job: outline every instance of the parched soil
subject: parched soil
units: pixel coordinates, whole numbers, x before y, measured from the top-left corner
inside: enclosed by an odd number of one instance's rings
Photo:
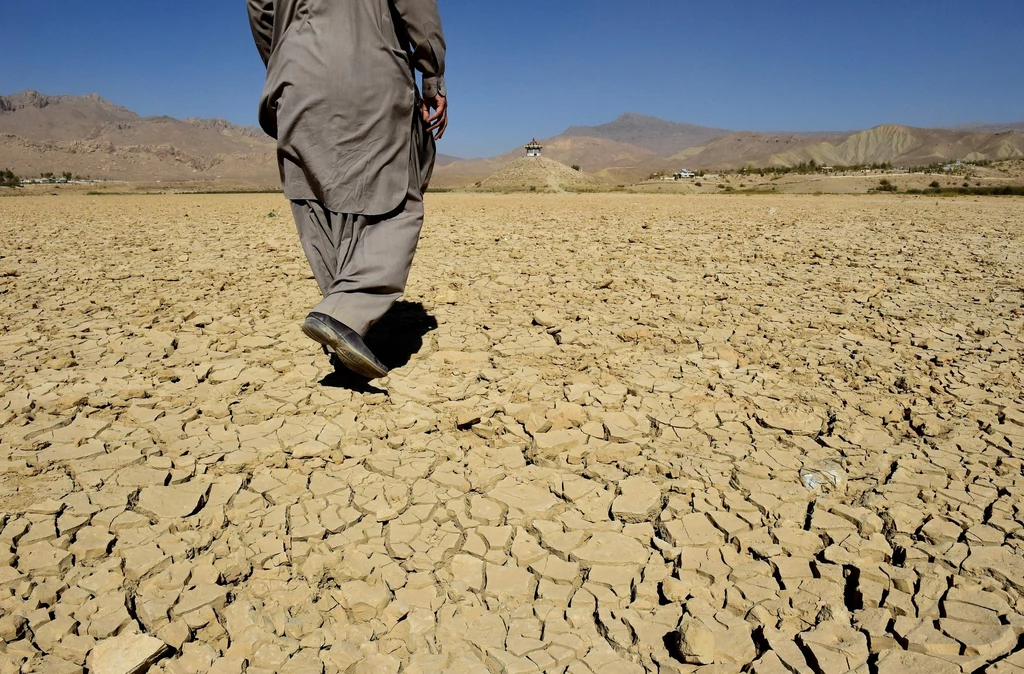
[[[19,198],[0,201],[0,670],[28,671],[161,672],[569,672],[1015,672],[1024,667],[1024,200],[877,196],[429,195],[428,219],[406,296],[369,339],[394,372],[370,385],[336,373],[298,325],[317,297],[284,200],[276,195]]]

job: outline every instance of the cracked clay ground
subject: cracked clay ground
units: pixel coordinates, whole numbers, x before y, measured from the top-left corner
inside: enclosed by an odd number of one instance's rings
[[[649,673],[1024,672],[1024,367],[1024,200],[879,197],[700,197],[442,194],[429,196],[427,225],[406,296],[372,341],[395,372],[369,388],[336,376],[298,327],[316,294],[283,199],[275,195],[4,198],[0,207],[0,672],[204,672],[265,674],[483,672]],[[840,467],[838,487],[819,471]]]

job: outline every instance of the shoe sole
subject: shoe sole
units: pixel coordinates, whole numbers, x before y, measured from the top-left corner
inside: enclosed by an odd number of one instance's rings
[[[376,379],[388,375],[388,369],[382,369],[351,347],[347,341],[338,338],[335,332],[318,320],[308,317],[302,326],[303,333],[315,342],[332,348],[339,359],[346,368],[369,379]]]

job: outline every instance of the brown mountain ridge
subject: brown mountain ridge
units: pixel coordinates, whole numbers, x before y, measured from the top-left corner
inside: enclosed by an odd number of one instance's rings
[[[541,140],[545,155],[567,165],[575,164],[609,182],[630,182],[639,180],[655,171],[688,169],[725,170],[746,167],[789,167],[813,160],[821,165],[857,165],[889,162],[896,166],[919,166],[954,160],[998,160],[1024,157],[1024,131],[1016,129],[1016,125],[990,125],[995,131],[988,131],[980,124],[961,129],[931,129],[889,124],[862,131],[826,132],[732,132],[714,128],[680,124],[633,113],[627,113],[611,123],[593,127],[571,127],[558,136]],[[436,174],[447,187],[472,184],[500,169],[523,153],[518,149],[495,158],[457,161],[439,169]]]
[[[898,166],[924,165],[939,161],[1024,158],[1024,124],[969,124],[953,129],[929,129],[887,124],[862,131],[792,133],[740,132],[669,121],[636,113],[627,113],[608,123],[595,126],[572,126],[557,136],[542,140],[544,156],[567,166],[576,165],[606,182],[636,181],[655,171],[690,169],[730,169],[742,167],[792,166],[811,160],[823,165],[847,165],[889,162]],[[133,181],[230,180],[270,187],[278,184],[274,142],[256,127],[236,125],[222,119],[144,117],[93,94],[50,96],[33,91],[0,97],[0,168],[10,168],[22,176],[66,172],[96,178]],[[479,184],[523,155],[519,147],[497,157],[467,160],[440,154],[435,173],[435,185],[445,187]]]
[[[70,172],[75,175],[112,180],[142,181],[207,180],[237,180],[261,186],[273,186],[278,180],[275,143],[256,127],[241,127],[221,119],[188,119],[183,121],[164,116],[144,117],[93,94],[82,96],[49,96],[31,90],[0,99],[0,167],[6,167],[23,176],[34,176],[44,172]]]

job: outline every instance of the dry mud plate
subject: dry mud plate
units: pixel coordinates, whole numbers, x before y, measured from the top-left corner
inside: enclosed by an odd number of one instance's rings
[[[298,326],[316,296],[284,202],[278,196],[53,197],[0,199],[0,425],[0,671],[221,673],[640,672],[1020,672],[1024,666],[1024,406],[1022,400],[1024,245],[1021,201],[885,198],[434,195],[408,295],[373,341],[395,372],[372,389],[346,389]],[[839,485],[808,471],[841,468]]]

